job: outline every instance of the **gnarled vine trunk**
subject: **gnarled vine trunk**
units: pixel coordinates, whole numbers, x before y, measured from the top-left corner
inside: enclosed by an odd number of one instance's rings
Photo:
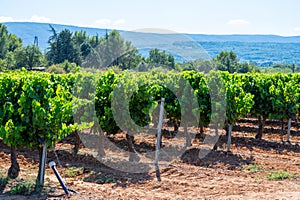
[[[281,135],[280,133],[281,137],[281,141],[283,142],[284,141],[283,136],[285,134],[284,131],[284,119],[281,119]]]
[[[176,134],[178,132],[179,128],[179,121],[178,123],[175,119],[173,122],[174,122],[174,133]]]
[[[219,138],[219,133],[217,125],[215,128],[215,136],[218,136]],[[214,145],[213,150],[216,151],[217,151],[218,145],[218,141],[216,141],[216,143]]]
[[[191,136],[189,132],[188,133],[188,129],[187,125],[184,125],[184,134],[186,137],[186,147],[188,147],[192,146],[191,140]]]
[[[73,152],[75,155],[79,152],[79,148],[80,148],[81,141],[80,137],[78,133],[78,130],[76,130],[72,133],[75,134],[75,141],[74,145]]]
[[[126,133],[126,138],[128,143],[128,147],[130,154],[129,161],[139,161],[139,158],[134,148],[134,136],[129,133]]]
[[[104,143],[105,141],[104,140],[105,138],[103,137],[105,137],[103,132],[101,130],[99,133],[99,138],[98,151],[98,155],[99,157],[103,157],[105,156]]]
[[[17,155],[16,148],[13,146],[12,145],[10,149],[11,153],[11,165],[8,171],[8,177],[12,179],[14,179],[18,177],[20,170],[20,169],[17,159]]]
[[[257,139],[262,139],[263,131],[264,133],[264,128],[266,120],[266,117],[259,116],[258,119],[258,131],[255,137]]]
[[[199,134],[198,132],[195,136],[195,140],[197,140],[197,138],[200,142],[202,137],[203,139],[204,137],[204,125],[200,125],[199,128]]]

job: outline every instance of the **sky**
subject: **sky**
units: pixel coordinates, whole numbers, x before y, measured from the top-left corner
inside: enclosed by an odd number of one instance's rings
[[[217,34],[270,34],[286,36],[300,35],[300,0],[179,0],[84,0],[46,0],[42,1],[38,0],[0,0],[0,22],[22,21],[54,23],[87,27],[127,30],[134,30],[146,28],[160,28],[182,33]]]

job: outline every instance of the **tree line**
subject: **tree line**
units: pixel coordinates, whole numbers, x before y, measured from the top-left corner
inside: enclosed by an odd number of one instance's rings
[[[148,57],[143,57],[139,52],[137,48],[123,38],[118,31],[114,30],[102,37],[98,36],[90,36],[84,31],[78,31],[72,32],[67,29],[57,32],[53,26],[49,25],[51,34],[48,41],[49,47],[44,53],[40,50],[38,46],[34,44],[25,46],[22,45],[22,40],[13,34],[9,33],[5,25],[0,23],[0,70],[12,70],[24,68],[31,70],[40,67],[44,67],[47,71],[57,73],[65,73],[74,72],[80,66],[87,68],[95,66],[102,69],[115,68],[121,71],[136,68],[143,71],[145,68],[163,66],[180,71],[187,70],[193,70],[205,72],[215,69],[231,73],[264,72],[274,72],[278,71],[285,72],[296,72],[300,71],[300,67],[293,64],[279,64],[266,68],[260,68],[249,62],[241,62],[234,51],[221,51],[216,57],[209,60],[198,59],[193,61],[180,63],[176,62],[174,56],[165,51],[160,50],[156,48],[150,49]]]

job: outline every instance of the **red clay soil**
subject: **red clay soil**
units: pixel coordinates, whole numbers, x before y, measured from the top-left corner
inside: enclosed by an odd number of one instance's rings
[[[151,170],[145,173],[133,174],[117,171],[106,166],[89,154],[89,149],[83,147],[76,156],[72,152],[74,136],[70,136],[56,146],[56,152],[60,162],[58,169],[64,178],[68,187],[78,191],[77,195],[73,194],[68,199],[273,199],[300,199],[300,134],[297,123],[293,125],[291,143],[283,143],[281,140],[279,123],[267,123],[265,133],[262,140],[254,139],[256,128],[256,120],[240,120],[233,130],[232,146],[230,154],[226,152],[226,137],[223,132],[218,143],[218,150],[210,152],[204,159],[198,159],[199,146],[202,142],[196,142],[179,158],[170,162],[167,166],[161,168],[161,182],[156,181],[155,170]],[[21,149],[18,153],[18,160],[21,170],[19,177],[0,187],[0,199],[62,199],[66,198],[53,172],[47,166],[45,178],[45,186],[42,194],[33,194],[29,196],[17,195],[10,195],[9,192],[14,185],[23,181],[35,180],[38,169],[38,152]],[[9,148],[0,141],[0,179],[4,179],[10,164]],[[118,134],[111,139],[126,149],[125,134]],[[284,171],[290,176],[281,180],[274,180],[269,177],[271,173],[277,174]],[[143,145],[148,142],[147,148],[153,148],[153,141],[150,136],[148,141],[143,140]],[[135,145],[141,149],[142,138],[136,138]],[[48,151],[48,159],[57,159],[53,151]],[[162,144],[167,144],[171,139],[164,139]]]

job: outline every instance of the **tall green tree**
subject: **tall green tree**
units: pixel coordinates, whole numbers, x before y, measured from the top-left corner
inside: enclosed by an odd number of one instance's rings
[[[108,68],[114,66],[121,68],[123,70],[130,69],[138,66],[142,59],[141,55],[138,52],[137,48],[132,45],[130,41],[126,41],[120,34],[117,30],[113,30],[103,38],[99,39],[95,38],[91,38],[91,42],[95,43],[99,42],[99,44],[96,48],[92,48],[91,52],[86,58],[83,66],[97,68]]]
[[[189,71],[187,70],[192,70],[200,72],[208,73],[216,67],[214,62],[211,60],[196,59],[196,60],[188,62],[182,63],[181,66],[182,70]]]
[[[215,60],[217,67],[218,70],[224,71],[228,71],[230,73],[236,72],[236,71],[239,66],[237,55],[232,51],[229,52],[225,51],[221,51],[216,57],[214,60]]]
[[[92,49],[97,47],[99,45],[100,41],[99,37],[98,35],[94,36],[88,36],[86,32],[87,31],[76,31],[73,35],[73,37],[72,37],[75,44],[80,50],[81,55],[82,59],[84,59],[91,53]]]
[[[51,28],[52,36],[50,36],[49,41],[50,46],[49,50],[46,55],[50,65],[53,64],[58,64],[63,62],[66,60],[72,63],[76,63],[77,65],[81,65],[81,60],[80,51],[75,44],[75,43],[72,38],[72,33],[70,30],[66,29],[63,30],[59,33],[58,34],[52,26]]]
[[[26,69],[31,70],[36,67],[40,67],[45,65],[45,60],[44,56],[40,50],[38,46],[34,45],[29,45],[19,49],[16,53],[16,57],[15,55],[16,60],[16,64],[15,68],[18,69],[22,68],[23,67],[28,68]]]
[[[4,59],[6,54],[8,50],[8,32],[6,26],[2,24],[0,24],[0,59]]]
[[[164,65],[168,66],[173,69],[174,67],[175,69],[175,60],[173,56],[174,55],[168,54],[164,51],[160,51],[159,49],[155,48],[156,49],[152,49],[149,51],[149,55],[148,62],[152,64]]]
[[[14,57],[17,50],[22,47],[22,40],[15,35],[9,33],[6,26],[0,23],[0,69],[10,69],[14,68],[15,64],[15,59]]]
[[[140,59],[137,48],[132,45],[130,41],[125,41],[125,39],[121,36],[119,32],[115,30],[111,31],[108,35],[102,42],[107,59],[106,60],[106,65],[111,66],[117,66],[121,68],[123,70],[132,68],[138,65]]]

